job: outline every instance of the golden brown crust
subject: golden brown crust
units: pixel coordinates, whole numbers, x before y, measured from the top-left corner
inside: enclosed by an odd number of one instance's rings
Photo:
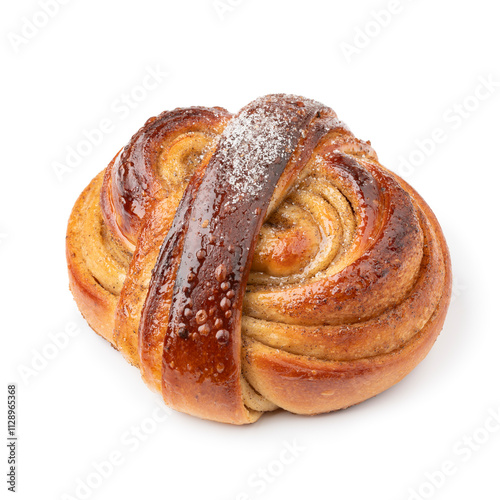
[[[82,314],[93,329],[113,345],[114,316],[119,295],[106,290],[91,272],[88,262],[94,258],[89,255],[89,250],[101,237],[101,232],[96,232],[94,226],[88,223],[88,215],[99,211],[97,202],[102,184],[104,172],[97,175],[82,193],[76,202],[69,220],[66,241],[66,249],[70,287]]]
[[[239,424],[253,422],[264,412],[280,407],[295,413],[314,414],[345,408],[375,395],[397,383],[425,357],[443,326],[451,291],[450,257],[442,231],[431,209],[407,183],[380,165],[371,146],[355,138],[328,107],[302,98],[280,95],[257,99],[235,117],[220,108],[187,108],[167,112],[149,120],[101,174],[95,177],[76,202],[68,224],[67,255],[71,291],[89,325],[118,349],[131,364],[138,366],[148,387],[161,393],[171,407],[205,418]],[[240,201],[231,210],[215,208],[220,195],[230,197],[232,191]],[[189,280],[195,266],[203,283],[213,275],[213,292]],[[227,243],[223,248],[209,242],[204,233]],[[265,176],[257,184],[251,176],[264,167]],[[184,317],[185,308],[193,307],[193,316]],[[268,199],[256,193],[270,192]],[[276,153],[279,162],[268,157]]]
[[[364,324],[344,325],[332,331],[312,331],[324,341],[327,337],[329,351],[315,352],[315,357],[293,354],[293,347],[286,345],[285,350],[270,347],[247,336],[247,341],[243,348],[243,370],[246,377],[257,391],[280,407],[295,413],[314,414],[345,408],[363,401],[389,388],[401,380],[423,360],[433,345],[443,326],[451,296],[451,266],[448,248],[437,219],[424,201],[409,185],[399,179],[425,214],[423,221],[429,230],[428,246],[435,246],[428,251],[435,256],[428,256],[422,266],[422,274],[409,299],[393,309],[388,309],[381,317]],[[311,339],[307,339],[302,337],[303,343],[297,350],[303,353],[308,345],[315,345]],[[363,344],[363,351],[359,350],[359,343]],[[432,260],[435,268],[429,269]],[[402,318],[410,323],[401,323]],[[403,337],[397,335],[398,329]],[[275,332],[277,325],[272,325]]]

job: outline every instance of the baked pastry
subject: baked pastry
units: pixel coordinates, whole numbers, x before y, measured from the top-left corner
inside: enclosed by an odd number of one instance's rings
[[[90,326],[140,369],[144,381],[173,408],[206,419],[236,424],[253,423],[264,412],[281,408],[298,414],[316,414],[349,407],[377,394],[401,380],[426,356],[442,328],[450,298],[451,280],[449,253],[439,223],[423,199],[403,180],[380,165],[371,144],[357,139],[329,108],[315,101],[291,95],[270,95],[255,100],[234,116],[224,109],[195,107],[166,112],[150,119],[81,194],[70,217],[67,235],[67,256],[71,291]]]

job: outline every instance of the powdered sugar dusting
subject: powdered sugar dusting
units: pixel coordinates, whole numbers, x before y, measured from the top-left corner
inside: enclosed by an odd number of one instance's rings
[[[269,171],[269,166],[279,163],[290,156],[296,143],[295,134],[290,131],[293,122],[298,120],[298,114],[305,114],[304,108],[277,108],[274,99],[261,99],[260,105],[245,109],[229,123],[221,138],[219,153],[219,159],[224,166],[223,173],[225,181],[230,183],[240,195],[252,196],[258,194],[260,186],[268,181]]]

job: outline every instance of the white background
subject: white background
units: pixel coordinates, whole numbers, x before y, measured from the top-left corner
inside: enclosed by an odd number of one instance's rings
[[[459,1],[403,0],[387,22],[385,13],[395,2],[372,0],[352,2],[317,1],[221,0],[218,11],[211,0],[180,1],[69,0],[42,27],[27,27],[32,20],[44,24],[43,12],[35,0],[3,2],[1,20],[1,103],[2,141],[0,237],[3,409],[6,413],[7,382],[18,384],[18,499],[84,498],[76,485],[91,478],[91,498],[156,498],[233,500],[245,492],[249,498],[375,500],[500,498],[500,426],[487,419],[490,412],[500,412],[498,221],[500,83],[498,4],[492,0]],[[151,419],[159,402],[132,368],[82,321],[68,289],[64,245],[67,218],[79,193],[149,117],[177,106],[220,105],[234,112],[257,96],[275,92],[299,93],[330,105],[360,138],[372,141],[382,163],[403,175],[423,195],[438,216],[451,249],[455,282],[452,302],[443,332],[426,360],[401,383],[377,397],[348,410],[311,418],[282,413],[265,416],[253,426],[237,427],[207,422],[173,412],[160,424]],[[112,122],[112,128],[72,170],[58,177],[54,169],[104,118]],[[100,485],[92,463],[106,461],[113,452],[123,459]],[[79,332],[54,354],[51,337],[74,322]],[[149,91],[137,90],[150,67],[170,74]],[[286,441],[302,448],[293,462],[282,466],[277,463]],[[255,473],[269,468],[272,482],[255,483]],[[147,431],[139,445],[130,438],[135,426]],[[119,101],[132,92],[141,102],[124,107]],[[452,462],[453,474],[439,475],[444,462]],[[19,371],[34,364],[37,373],[22,377]],[[442,130],[439,145],[430,143],[436,128]],[[417,140],[428,153],[418,153]],[[480,85],[489,79],[491,89]]]

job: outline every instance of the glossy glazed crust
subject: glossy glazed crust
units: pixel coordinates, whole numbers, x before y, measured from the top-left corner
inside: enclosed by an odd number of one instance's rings
[[[288,411],[301,414],[317,414],[345,408],[361,402],[393,386],[413,370],[425,357],[433,345],[443,326],[451,296],[451,267],[449,251],[437,219],[423,199],[407,183],[398,178],[411,195],[415,203],[421,208],[427,219],[436,254],[442,253],[442,268],[434,270],[435,275],[425,275],[421,280],[430,281],[440,275],[442,279],[440,288],[442,293],[430,318],[409,340],[396,349],[373,356],[336,361],[305,357],[288,352],[275,349],[249,339],[243,347],[243,369],[249,381],[260,393]],[[412,308],[417,317],[424,315],[423,308],[428,295],[419,295]],[[342,338],[343,348],[352,353],[357,339],[354,335]],[[373,329],[364,329],[362,333],[366,342],[371,338],[378,339],[378,325],[373,325]],[[397,314],[391,318],[393,327],[398,321]],[[393,330],[387,324],[385,331]]]
[[[370,145],[356,139],[330,109],[316,102],[294,96],[278,95],[257,99],[234,117],[221,108],[181,108],[150,119],[102,173],[97,176],[77,200],[68,225],[67,252],[70,286],[78,305],[91,327],[119,350],[129,362],[139,367],[146,383],[176,409],[211,420],[240,424],[254,422],[263,412],[281,408],[300,414],[316,414],[344,408],[373,396],[397,383],[425,357],[443,326],[451,291],[450,259],[444,236],[431,209],[409,185],[380,165]]]

